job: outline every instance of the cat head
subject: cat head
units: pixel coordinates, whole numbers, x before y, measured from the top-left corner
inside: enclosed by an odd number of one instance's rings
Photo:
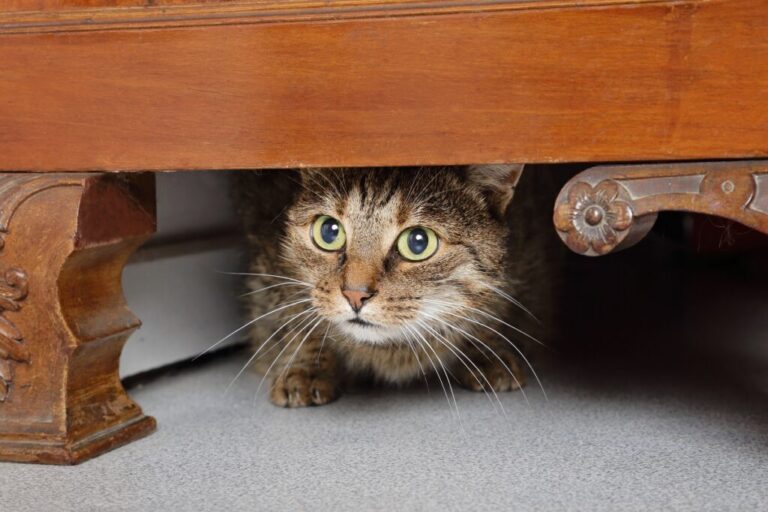
[[[521,172],[521,166],[500,165],[457,168],[326,170],[302,171],[302,191],[287,212],[287,222],[281,255],[296,277],[313,285],[312,304],[323,318],[330,321],[351,342],[385,344],[402,340],[425,323],[437,327],[440,320],[455,323],[455,318],[446,317],[440,304],[477,307],[494,297],[489,289],[503,285],[507,229],[504,215]]]

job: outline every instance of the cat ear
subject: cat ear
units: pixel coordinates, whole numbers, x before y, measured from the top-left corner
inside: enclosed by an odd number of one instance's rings
[[[468,181],[478,187],[485,196],[492,213],[499,218],[503,218],[513,196],[515,188],[523,171],[524,164],[494,164],[490,165],[473,165],[468,167],[467,172]]]

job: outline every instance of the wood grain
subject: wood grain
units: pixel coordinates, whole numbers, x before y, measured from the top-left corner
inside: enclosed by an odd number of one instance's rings
[[[605,5],[620,5],[664,2],[665,0],[408,0],[336,0],[329,2],[322,0],[212,0],[208,1],[176,0],[137,1],[133,0],[67,0],[44,2],[36,10],[24,10],[25,0],[20,4],[4,4],[0,16],[0,31],[5,33],[20,32],[51,32],[100,30],[120,28],[137,28],[141,29],[171,26],[233,24],[256,24],[292,21],[309,21],[453,14],[572,7],[584,8]]]
[[[0,174],[0,234],[3,245],[0,254],[0,460],[68,464],[77,463],[154,431],[156,420],[143,414],[141,408],[125,393],[118,377],[118,367],[121,350],[128,337],[141,323],[128,309],[122,296],[121,277],[124,264],[133,251],[155,230],[153,176],[135,175],[131,181],[111,175],[87,174]]]
[[[19,13],[49,13],[55,16],[63,14],[90,16],[94,13],[102,13],[110,15],[118,15],[118,11],[128,17],[140,11],[148,16],[157,16],[161,13],[168,13],[178,18],[180,14],[198,12],[229,14],[236,12],[274,11],[289,10],[299,12],[317,8],[325,8],[343,11],[351,7],[363,10],[380,9],[388,9],[390,13],[403,8],[417,8],[438,9],[462,7],[466,9],[490,9],[531,4],[543,4],[563,6],[570,5],[619,4],[664,1],[662,0],[335,0],[331,2],[320,0],[5,0],[2,7],[2,12],[15,13],[17,18]],[[93,21],[97,22],[102,18],[98,15]]]
[[[574,177],[564,186],[557,199],[553,219],[560,238],[575,252],[589,256],[598,256],[629,247],[640,241],[652,228],[658,213],[664,211],[680,211],[714,215],[740,223],[768,235],[768,159],[728,162],[671,163],[591,167]]]
[[[0,169],[33,171],[211,169],[272,167],[448,164],[513,161],[538,162],[729,158],[768,156],[768,0],[695,0],[578,6],[504,2],[450,11],[429,3],[416,12],[396,13],[381,3],[375,15],[358,6],[356,13],[319,18],[304,6],[274,18],[265,13],[213,16],[218,6],[189,26],[162,29],[150,28],[152,16],[118,23],[104,22],[81,32],[71,25],[50,33],[10,26],[0,37]],[[162,23],[189,23],[182,18]]]

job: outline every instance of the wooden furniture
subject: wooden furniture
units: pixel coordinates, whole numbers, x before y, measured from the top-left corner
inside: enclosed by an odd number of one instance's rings
[[[659,166],[611,167],[589,170],[566,187],[556,209],[556,227],[574,250],[598,255],[633,242],[647,230],[655,211],[681,209],[723,215],[768,233],[764,162],[676,165],[682,160],[760,159],[768,154],[768,0],[338,0],[330,3],[311,0],[7,0],[0,8],[0,173],[0,230],[5,238],[0,260],[0,460],[74,463],[147,433],[154,425],[122,391],[116,373],[117,357],[128,334],[138,325],[121,300],[119,276],[127,255],[153,230],[152,181],[144,175],[128,179],[128,173],[142,171],[320,166],[421,165],[505,162],[668,162]]]
[[[747,160],[731,162],[707,162],[593,167],[579,174],[566,184],[556,201],[554,223],[559,235],[570,249],[584,255],[597,256],[628,247],[641,240],[652,228],[658,212],[665,210],[674,210],[717,215],[740,223],[764,233],[768,233],[768,160]]]
[[[0,175],[0,234],[2,242],[2,265],[0,269],[0,456],[6,460],[72,463],[154,430],[155,423],[124,392],[117,373],[120,353],[127,338],[140,324],[123,302],[120,283],[123,266],[130,255],[154,230],[153,176],[138,174],[129,177],[96,173],[50,174],[29,173]]]

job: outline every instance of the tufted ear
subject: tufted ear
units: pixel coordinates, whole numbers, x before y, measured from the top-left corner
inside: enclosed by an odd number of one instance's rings
[[[499,218],[503,218],[513,196],[515,188],[523,171],[524,164],[491,164],[489,165],[473,165],[468,167],[467,173],[468,181],[478,187],[486,197],[489,206],[493,215]]]

